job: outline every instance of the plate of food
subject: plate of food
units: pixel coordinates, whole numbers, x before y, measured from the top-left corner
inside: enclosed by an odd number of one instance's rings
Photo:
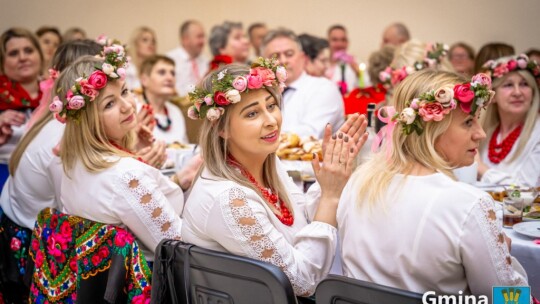
[[[197,145],[191,144],[186,144],[175,141],[175,142],[168,144],[166,149],[167,157],[167,164],[173,163],[165,168],[169,169],[171,168],[174,169],[179,169],[183,167],[186,162],[199,152],[197,150]]]
[[[276,154],[281,160],[296,161],[312,161],[314,153],[318,155],[319,159],[322,159],[322,140],[319,140],[313,136],[301,138],[296,134],[292,133],[282,133],[280,136],[280,144],[277,151],[276,150]]]

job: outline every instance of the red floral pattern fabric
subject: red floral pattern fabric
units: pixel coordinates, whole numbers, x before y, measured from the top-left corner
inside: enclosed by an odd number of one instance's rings
[[[128,303],[148,303],[150,299],[150,291],[151,273],[146,260],[132,234],[126,230],[116,226],[98,223],[74,216],[64,214],[52,209],[46,208],[38,216],[31,240],[29,254],[35,265],[33,270],[29,302],[34,303],[44,303],[62,301],[68,303],[76,303],[79,288],[82,282],[105,271],[109,271],[114,260],[120,258],[123,262],[126,271],[124,289]]]

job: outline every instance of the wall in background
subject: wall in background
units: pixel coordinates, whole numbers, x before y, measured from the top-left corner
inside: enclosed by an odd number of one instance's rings
[[[261,21],[272,27],[285,26],[299,33],[305,32],[325,37],[328,26],[338,23],[348,27],[350,42],[350,52],[365,62],[370,53],[379,47],[383,29],[391,22],[401,21],[407,24],[413,37],[423,41],[439,41],[451,44],[457,41],[467,42],[477,49],[487,42],[500,41],[514,45],[518,53],[533,47],[540,48],[540,17],[540,1],[536,0],[407,0],[275,0],[271,1],[249,0],[224,1],[196,0],[118,0],[114,1],[50,0],[0,0],[0,32],[12,26],[22,26],[34,31],[41,25],[56,25],[63,31],[72,26],[83,27],[91,38],[103,33],[126,42],[134,28],[141,25],[146,25],[154,29],[158,36],[158,51],[164,53],[178,44],[178,27],[186,19],[196,19],[202,21],[208,33],[211,26],[226,20],[243,22],[246,29],[252,22]]]

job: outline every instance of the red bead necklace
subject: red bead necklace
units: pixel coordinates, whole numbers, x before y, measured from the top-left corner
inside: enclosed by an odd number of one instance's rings
[[[139,161],[143,163],[148,164],[140,157],[136,156],[133,152],[126,149],[122,147],[111,141],[110,143],[116,148],[129,154],[133,155],[133,159],[134,158]]]
[[[497,164],[501,162],[508,155],[521,133],[523,125],[516,127],[507,137],[503,139],[501,143],[497,144],[497,138],[500,131],[500,124],[493,133],[489,143],[488,157],[491,162]]]
[[[294,222],[294,218],[285,204],[284,201],[275,194],[273,192],[270,188],[265,188],[258,184],[254,177],[250,173],[231,155],[229,155],[227,161],[228,165],[235,167],[240,170],[241,174],[245,177],[258,189],[264,200],[278,210],[281,214],[273,213],[284,225],[291,226]]]

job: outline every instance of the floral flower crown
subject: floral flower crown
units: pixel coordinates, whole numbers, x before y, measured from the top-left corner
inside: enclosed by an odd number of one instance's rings
[[[508,73],[519,70],[527,70],[536,78],[540,78],[540,68],[537,62],[529,59],[527,55],[523,54],[519,54],[521,55],[513,56],[503,57],[496,60],[489,60],[482,66],[487,69],[489,74],[493,79],[502,77]]]
[[[422,70],[426,68],[433,68],[440,64],[443,58],[447,56],[449,48],[446,44],[441,43],[437,43],[434,45],[429,45],[426,51],[426,55],[422,61],[418,61],[413,64],[413,66],[404,66],[398,69],[394,69],[389,66],[384,70],[379,73],[379,79],[387,89],[394,87],[402,81],[409,75],[415,72]]]
[[[241,101],[241,97],[240,93],[265,87],[278,86],[281,92],[285,87],[285,82],[287,77],[287,73],[285,67],[280,65],[275,58],[270,59],[259,57],[251,66],[249,74],[235,77],[227,73],[227,68],[212,76],[212,92],[196,88],[193,92],[189,93],[190,102],[194,104],[188,110],[188,117],[195,120],[206,118],[211,121],[217,120],[224,112],[226,106],[237,103]]]
[[[481,73],[472,77],[472,82],[464,84],[458,84],[453,87],[447,86],[421,94],[419,97],[407,102],[406,108],[392,117],[393,122],[401,123],[403,132],[408,135],[415,131],[419,136],[423,131],[423,125],[421,119],[425,122],[434,121],[441,121],[445,115],[449,114],[451,110],[455,109],[458,104],[462,111],[473,116],[479,108],[485,108],[491,101],[495,93],[491,88],[491,80],[488,75]]]
[[[96,41],[103,46],[102,54],[97,56],[104,59],[103,63],[95,66],[95,70],[89,75],[83,75],[75,80],[74,84],[65,94],[62,99],[59,95],[54,97],[48,109],[54,113],[56,119],[63,123],[69,118],[78,121],[81,111],[84,110],[89,103],[95,100],[101,90],[107,85],[108,81],[119,79],[125,79],[128,60],[125,50],[121,43],[117,40],[108,39],[106,36],[100,35]]]

